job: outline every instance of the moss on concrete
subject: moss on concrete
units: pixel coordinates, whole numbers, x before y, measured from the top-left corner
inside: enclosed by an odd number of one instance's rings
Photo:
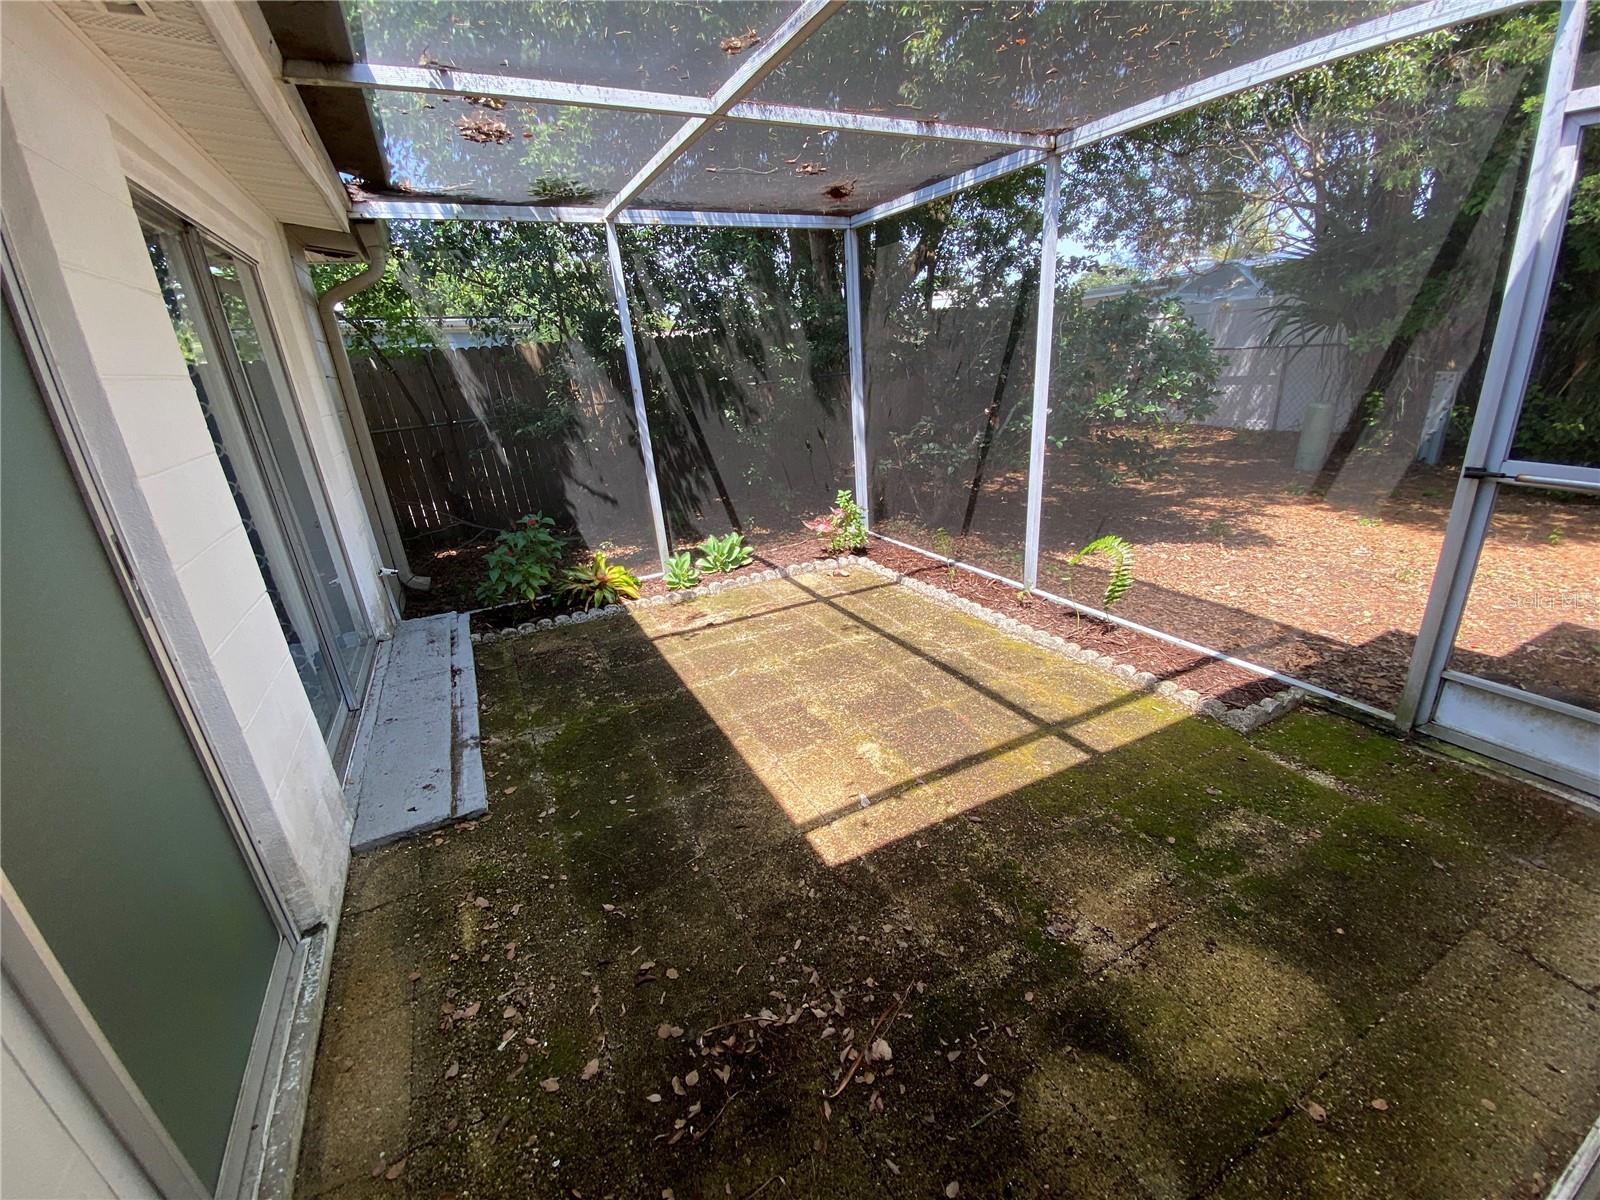
[[[302,1196],[932,1196],[957,1183],[962,1196],[1309,1196],[1517,1194],[1548,1180],[1577,1142],[1600,1094],[1594,923],[1600,915],[1600,831],[1550,799],[1324,713],[1301,711],[1246,738],[859,571],[791,579],[495,644],[479,654],[490,819],[385,849],[352,865],[299,1182]],[[892,1055],[854,1067],[848,1051],[878,1037]]]

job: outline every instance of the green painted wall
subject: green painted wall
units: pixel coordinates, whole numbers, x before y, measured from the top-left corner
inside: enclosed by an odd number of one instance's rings
[[[280,939],[153,664],[71,477],[7,310],[0,381],[0,860],[11,883],[123,1062],[197,1174],[209,1183],[217,1181],[246,1063]]]

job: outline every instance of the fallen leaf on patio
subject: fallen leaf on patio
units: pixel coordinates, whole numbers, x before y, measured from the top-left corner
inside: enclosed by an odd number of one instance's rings
[[[407,1160],[406,1156],[397,1160],[384,1171],[384,1179],[391,1181],[397,1180],[403,1174]]]
[[[973,1082],[973,1086],[980,1089],[985,1087],[990,1077],[989,1073],[985,1073],[977,1077]]]
[[[679,971],[675,968],[668,968],[665,973],[668,979],[675,980],[679,978]]]
[[[685,1084],[690,1087],[698,1086],[699,1080],[699,1074],[697,1070],[691,1070],[685,1075],[684,1080]]]
[[[455,1078],[459,1073],[460,1069],[458,1061],[452,1061],[444,1071],[444,1078],[448,1079]]]
[[[1387,1111],[1389,1107],[1387,1100],[1380,1098],[1376,1098],[1370,1101],[1370,1106],[1375,1110],[1382,1112]]]
[[[480,895],[474,898],[473,904],[480,909],[485,909],[490,906],[490,902],[487,898]]]
[[[878,1038],[871,1045],[869,1049],[869,1061],[890,1061],[893,1056],[891,1047],[886,1039]]]
[[[1480,1105],[1487,1111],[1492,1113],[1497,1111],[1497,1105],[1490,1099],[1484,1098],[1480,1100]]]
[[[655,1104],[661,1103],[663,1098],[660,1093],[652,1093],[646,1096],[646,1100],[650,1103]]]
[[[416,982],[420,980],[421,976],[421,972],[413,969],[408,976],[408,980],[412,982]]]
[[[580,1077],[585,1081],[590,1080],[596,1077],[600,1070],[600,1060],[597,1058],[592,1058],[585,1066]]]
[[[683,1028],[666,1023],[662,1023],[658,1028],[657,1033],[658,1038],[665,1040],[682,1036],[684,1032]]]
[[[1305,1109],[1306,1113],[1313,1121],[1321,1123],[1325,1121],[1327,1117],[1327,1112],[1325,1108],[1316,1102],[1312,1101],[1306,1104]]]
[[[960,1195],[960,1187],[958,1182],[952,1181],[945,1186],[944,1194],[949,1200],[953,1200]]]
[[[548,1093],[553,1093],[559,1091],[560,1086],[558,1078],[550,1077],[541,1081],[540,1085],[542,1089]]]

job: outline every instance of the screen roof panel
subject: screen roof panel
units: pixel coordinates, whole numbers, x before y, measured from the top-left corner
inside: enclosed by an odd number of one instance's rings
[[[342,7],[359,61],[404,66],[433,66],[708,97],[738,68],[746,52],[761,43],[795,8],[793,0],[726,0],[696,3],[659,0],[587,0],[581,4],[551,0],[453,0],[447,4],[419,0],[347,0]]]
[[[396,92],[368,93],[388,178],[383,184],[394,191],[514,204],[581,204],[608,197],[620,188],[681,122],[680,118],[575,107],[511,102],[472,103],[465,99]]]
[[[1405,5],[1391,0],[1294,0],[1284,3],[1220,0],[1175,3],[1120,0],[994,3],[893,3],[865,0],[845,5],[788,58],[752,96],[755,101],[989,126],[1020,132],[1044,132],[1070,128]]]
[[[645,207],[850,215],[1011,152],[1011,147],[929,140],[868,133],[815,130],[731,121],[719,123],[683,153],[670,168],[647,187],[637,203]]]

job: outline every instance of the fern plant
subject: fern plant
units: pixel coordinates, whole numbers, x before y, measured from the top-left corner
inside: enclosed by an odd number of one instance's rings
[[[563,596],[574,599],[582,598],[586,609],[598,608],[618,603],[622,599],[638,599],[640,595],[640,582],[625,566],[609,563],[604,552],[596,552],[587,563],[567,569],[559,590]]]
[[[700,572],[709,574],[730,572],[749,564],[753,557],[753,552],[738,532],[730,532],[722,537],[710,536],[698,548],[700,556],[694,565]]]
[[[674,555],[668,560],[664,578],[668,590],[685,590],[697,586],[701,581],[700,571],[694,566],[690,553],[686,551]]]
[[[1107,534],[1090,541],[1067,560],[1070,568],[1097,554],[1105,557],[1109,564],[1110,575],[1103,597],[1103,608],[1109,610],[1133,585],[1134,554],[1132,545],[1120,536]]]
[[[475,592],[479,601],[487,605],[515,599],[533,601],[552,585],[565,543],[555,532],[553,520],[542,513],[523,516],[514,529],[499,534],[493,547],[482,561],[487,573]]]

